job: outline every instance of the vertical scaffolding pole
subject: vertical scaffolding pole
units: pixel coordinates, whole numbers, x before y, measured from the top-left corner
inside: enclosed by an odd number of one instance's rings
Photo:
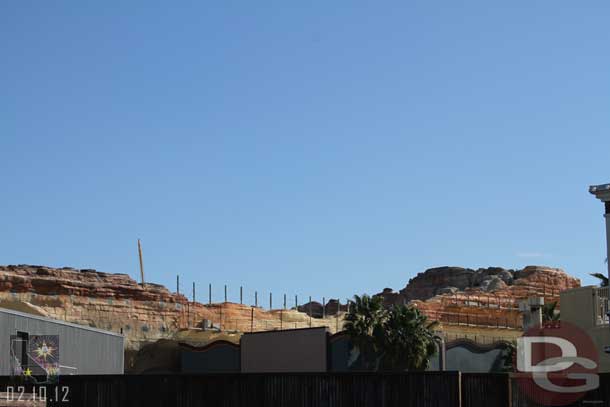
[[[323,297],[322,302],[322,318],[326,318],[325,309],[325,297]]]
[[[195,307],[196,297],[195,282],[193,282],[192,285],[192,294],[193,310],[193,325],[195,325]]]
[[[339,320],[340,302],[340,298],[338,298],[337,303],[336,320],[336,332],[339,332]]]
[[[251,317],[250,332],[253,332],[254,318],[254,307],[251,307]]]
[[[312,300],[310,295],[309,298],[309,302],[308,306],[309,312],[309,326],[311,329],[312,325]]]
[[[145,284],[144,275],[143,257],[141,243],[140,239],[138,239],[138,247],[139,259],[141,278],[141,284],[143,288]]]

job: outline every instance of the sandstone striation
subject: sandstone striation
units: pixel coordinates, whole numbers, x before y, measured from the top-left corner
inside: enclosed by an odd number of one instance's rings
[[[162,339],[175,339],[177,333],[205,327],[224,332],[243,332],[316,326],[328,326],[332,332],[341,329],[346,305],[332,299],[327,302],[323,313],[322,304],[315,302],[302,305],[297,309],[286,310],[278,309],[270,310],[234,303],[203,304],[190,302],[185,296],[171,292],[161,285],[148,283],[143,286],[125,274],[111,274],[88,269],[60,268],[25,265],[0,266],[0,306],[34,314],[122,333],[125,335],[127,350],[136,350],[149,343]],[[521,270],[510,270],[494,267],[476,270],[458,267],[440,267],[427,270],[411,279],[405,288],[397,292],[387,287],[379,294],[387,305],[409,303],[419,308],[431,318],[447,325],[458,324],[519,328],[521,316],[517,306],[518,301],[529,296],[543,296],[548,301],[558,300],[559,291],[580,286],[580,281],[559,269],[540,266],[529,266]]]
[[[406,303],[413,300],[420,300],[424,301],[439,295],[449,295],[470,290],[476,290],[487,293],[497,293],[516,298],[521,298],[530,295],[537,295],[547,297],[558,297],[561,291],[580,286],[580,280],[569,275],[560,269],[541,266],[528,266],[521,270],[504,269],[499,267],[480,268],[476,270],[467,268],[446,266],[429,269],[410,279],[406,287],[397,293],[387,288],[377,295],[384,297],[385,304]]]
[[[121,332],[125,335],[127,348],[138,347],[140,342],[145,342],[168,336],[184,322],[187,299],[183,296],[172,293],[163,286],[155,284],[145,284],[143,287],[127,275],[103,273],[88,269],[82,270],[70,268],[55,268],[25,265],[0,266],[0,307],[10,308],[66,321],[117,332]]]
[[[60,268],[26,265],[0,266],[0,307],[6,308],[103,329],[124,334],[127,350],[138,350],[142,345],[162,339],[173,339],[177,333],[189,328],[202,327],[205,320],[215,330],[247,331],[329,325],[333,332],[341,325],[338,318],[316,319],[295,310],[264,310],[259,307],[231,303],[205,304],[190,302],[185,296],[171,292],[162,285],[147,283],[143,286],[125,274],[111,274],[88,269]],[[336,300],[328,309],[336,312]]]
[[[519,308],[519,302],[529,297],[543,297],[546,302],[558,302],[560,291],[580,286],[580,280],[570,276],[561,269],[539,266],[528,266],[521,270],[509,270],[497,267],[483,268],[476,270],[458,267],[440,267],[427,270],[410,280],[406,287],[397,293],[387,289],[378,294],[384,298],[384,303],[389,306],[398,302],[407,303],[418,308],[432,320],[439,321],[444,331],[455,330],[456,326],[475,326],[487,329],[499,328],[521,330],[522,324],[522,314]]]

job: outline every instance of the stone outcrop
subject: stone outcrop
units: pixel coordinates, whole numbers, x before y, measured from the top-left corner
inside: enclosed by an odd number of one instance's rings
[[[310,315],[315,318],[321,318],[324,316],[333,316],[339,313],[346,311],[347,307],[345,304],[340,304],[337,299],[330,299],[323,308],[322,303],[315,301],[308,302],[302,305],[298,305],[298,311],[305,314]]]
[[[264,310],[259,307],[231,303],[205,304],[189,302],[185,296],[171,292],[162,285],[147,283],[143,286],[125,274],[111,274],[88,269],[60,268],[25,265],[0,266],[0,307],[99,328],[124,334],[127,349],[137,350],[144,344],[163,339],[172,339],[179,332],[188,328],[202,326],[204,320],[211,321],[211,325],[217,329],[246,332],[273,329],[328,325],[334,332],[340,324],[338,318],[317,319],[295,310]],[[337,304],[329,302],[327,310],[336,313]]]
[[[492,292],[505,289],[507,285],[505,281],[498,277],[491,277],[493,278],[483,280],[480,286],[482,290],[488,292]]]
[[[474,270],[457,267],[439,267],[426,270],[426,271],[409,280],[408,284],[404,289],[400,290],[400,294],[404,297],[406,301],[415,300],[422,300],[430,298],[437,294],[439,289],[446,287],[455,287],[461,290],[471,286],[474,272]]]
[[[383,297],[384,303],[387,306],[400,305],[405,303],[405,297],[401,294],[392,290],[391,288],[384,288],[382,292],[376,295]]]
[[[174,339],[177,333],[196,327],[202,327],[204,319],[211,322],[212,329],[240,332],[319,326],[329,326],[332,332],[340,329],[346,305],[332,299],[327,302],[325,309],[326,318],[322,318],[322,304],[315,302],[302,305],[296,310],[266,310],[248,305],[229,303],[204,304],[190,302],[182,295],[171,292],[161,285],[148,283],[142,286],[127,275],[104,273],[89,269],[55,268],[41,266],[19,265],[15,266],[0,266],[0,306],[34,314],[122,333],[126,336],[126,349],[137,350],[145,344],[162,339]],[[560,291],[581,285],[579,281],[559,269],[537,266],[529,266],[521,270],[508,270],[495,267],[477,270],[458,267],[441,267],[428,270],[411,279],[406,287],[398,292],[386,287],[380,294],[387,305],[410,303],[418,307],[432,318],[448,323],[463,323],[466,314],[471,316],[467,323],[482,322],[498,325],[518,325],[520,316],[516,305],[519,299],[534,295],[546,297],[548,301],[557,300]]]
[[[0,307],[10,308],[66,321],[117,332],[121,332],[125,335],[127,348],[137,348],[141,342],[146,342],[169,336],[185,322],[188,301],[184,296],[172,293],[161,285],[147,283],[143,287],[127,275],[104,273],[89,269],[81,270],[70,268],[54,268],[39,266],[21,265],[15,266],[0,266]]]
[[[172,293],[162,285],[147,283],[143,286],[125,274],[117,274],[105,273],[90,269],[77,269],[66,267],[60,269],[41,266],[19,265],[10,265],[8,266],[0,266],[0,292],[8,291],[14,293],[36,292],[37,294],[54,296],[59,295],[64,295],[86,297],[97,297],[119,299],[126,299],[138,301],[151,301],[175,303],[183,303],[187,301],[185,296]]]
[[[519,302],[531,296],[543,297],[546,302],[559,301],[560,291],[580,286],[580,280],[570,276],[561,269],[539,266],[528,266],[521,270],[509,270],[497,267],[483,268],[477,270],[458,267],[440,267],[427,270],[410,280],[406,287],[397,293],[388,288],[376,295],[383,296],[386,307],[398,303],[407,303],[420,309],[431,319],[439,321],[443,324],[496,327],[504,327],[520,329],[522,324],[522,316],[518,306]]]
[[[560,291],[571,288],[580,286],[580,280],[570,276],[562,270],[543,266],[528,266],[521,270],[504,269],[497,267],[481,268],[476,270],[467,268],[446,266],[428,269],[408,281],[408,285],[397,293],[387,288],[382,292],[378,294],[384,297],[386,304],[401,303],[406,303],[413,300],[426,300],[439,295],[452,294],[470,289],[476,289],[486,292],[492,292],[508,290],[508,296],[524,296],[538,292],[543,296],[558,296]]]

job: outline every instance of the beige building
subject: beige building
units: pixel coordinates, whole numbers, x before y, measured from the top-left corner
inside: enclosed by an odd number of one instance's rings
[[[594,341],[600,354],[600,372],[610,372],[610,352],[610,339],[609,310],[608,301],[610,292],[608,287],[583,287],[575,290],[570,290],[561,294],[561,306],[562,320],[574,323],[586,331]],[[610,277],[610,235],[610,184],[590,186],[588,191],[603,203],[605,209],[604,214],[606,229],[606,242],[608,270],[608,277]]]
[[[573,324],[584,330],[593,340],[598,350],[600,363],[599,372],[610,372],[610,355],[604,351],[610,344],[610,329],[608,313],[608,309],[609,287],[600,287],[588,286],[565,291],[561,293],[561,321],[565,321]]]

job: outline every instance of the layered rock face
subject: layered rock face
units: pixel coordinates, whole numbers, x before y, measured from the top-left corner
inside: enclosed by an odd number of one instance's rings
[[[266,311],[259,307],[230,303],[205,305],[200,303],[189,302],[185,296],[171,292],[162,285],[147,283],[143,287],[127,275],[98,272],[94,270],[23,265],[0,266],[0,307],[7,308],[125,334],[126,349],[139,349],[143,344],[166,338],[173,338],[179,331],[195,327],[202,327],[204,319],[217,329],[245,332],[272,329],[300,328],[327,325],[334,331],[341,325],[337,318],[317,319],[295,310],[278,310]],[[338,304],[332,303],[326,309],[335,311]]]
[[[327,303],[324,312],[326,318],[322,318],[322,305],[316,302],[300,306],[298,310],[264,310],[259,307],[231,303],[205,304],[189,302],[183,295],[173,293],[161,285],[147,283],[143,287],[127,275],[103,273],[96,270],[21,265],[17,266],[0,266],[0,306],[48,317],[122,333],[125,335],[127,349],[138,349],[145,343],[174,338],[178,332],[203,325],[202,321],[209,320],[215,328],[225,331],[247,332],[274,329],[301,328],[312,326],[328,326],[332,332],[341,329],[345,305],[333,299]],[[579,286],[581,282],[559,269],[529,265],[522,270],[506,270],[501,268],[471,269],[456,267],[441,267],[428,270],[411,279],[406,287],[398,292],[385,288],[380,294],[387,305],[408,303],[418,307],[433,319],[448,323],[519,327],[520,314],[516,306],[518,300],[532,296],[544,296],[548,301],[557,300],[560,291]]]
[[[17,266],[0,266],[0,307],[11,308],[48,317],[116,332],[121,332],[125,335],[127,348],[137,347],[139,343],[169,336],[184,323],[187,300],[184,296],[169,292],[165,287],[155,284],[147,284],[143,287],[127,275],[103,273],[92,270],[79,270],[71,268],[63,268],[59,269],[39,266],[21,265]]]
[[[539,266],[528,266],[521,270],[504,269],[499,267],[481,268],[476,270],[467,268],[446,266],[444,267],[432,268],[418,274],[408,282],[407,286],[397,293],[387,289],[378,294],[384,297],[385,304],[406,303],[413,300],[420,300],[424,301],[439,295],[453,295],[470,290],[475,292],[489,293],[516,298],[522,298],[532,295],[547,297],[558,297],[561,291],[580,286],[580,280],[570,276],[561,269]]]
[[[11,265],[7,266],[0,266],[0,291],[9,291],[13,293],[35,292],[42,295],[67,295],[87,297],[103,297],[119,299],[127,299],[139,301],[186,302],[186,297],[171,293],[162,285],[147,283],[143,286],[125,274],[113,274],[100,272],[90,269],[77,269],[66,267],[60,269],[41,266],[19,265]]]
[[[523,317],[519,307],[519,302],[530,297],[543,297],[546,302],[558,302],[560,291],[580,286],[580,280],[570,276],[561,269],[539,266],[528,266],[521,270],[510,270],[494,267],[475,270],[458,267],[440,267],[427,270],[410,280],[407,286],[398,293],[386,290],[378,294],[383,297],[387,306],[398,302],[407,303],[418,308],[431,319],[441,322],[443,327],[458,326],[475,326],[488,328],[509,328],[521,331]]]
[[[424,300],[437,295],[439,290],[452,287],[458,290],[464,290],[472,285],[474,270],[458,267],[440,267],[426,270],[410,280],[406,287],[400,291],[401,296],[407,301],[414,300]]]

